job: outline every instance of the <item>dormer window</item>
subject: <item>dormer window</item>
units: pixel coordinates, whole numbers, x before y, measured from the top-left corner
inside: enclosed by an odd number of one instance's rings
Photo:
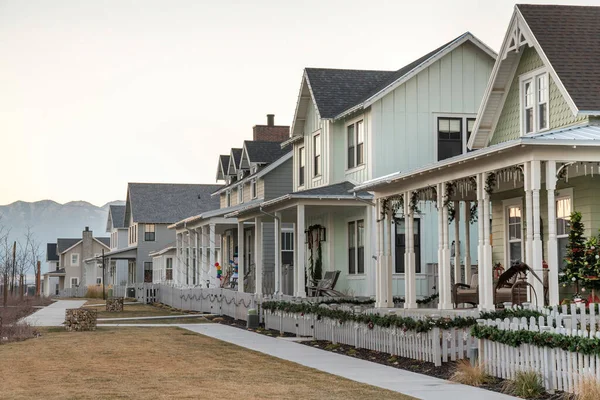
[[[547,72],[540,72],[539,70],[532,73],[521,76],[520,80],[521,106],[521,127],[522,134],[528,134],[542,131],[548,129],[549,91],[549,78]]]

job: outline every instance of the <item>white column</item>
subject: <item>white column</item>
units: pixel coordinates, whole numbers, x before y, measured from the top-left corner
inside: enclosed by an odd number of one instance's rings
[[[494,293],[492,267],[492,251],[490,239],[491,235],[490,218],[490,197],[483,187],[483,215],[484,219],[483,223],[484,231],[484,244],[483,253],[484,257],[483,272],[483,286],[479,290],[484,292],[484,297],[485,301],[484,305],[484,309],[489,310],[494,310]],[[487,173],[482,174],[482,182],[485,184]]]
[[[454,232],[455,244],[454,248],[455,252],[454,263],[454,269],[455,283],[461,283],[461,263],[460,240],[460,201],[454,201]]]
[[[557,179],[556,176],[556,161],[552,160],[546,162],[546,183],[548,207],[548,237],[547,241],[548,265],[549,306],[559,305],[559,291],[558,272],[559,268],[558,251],[558,247],[556,233],[556,207],[555,192]],[[539,277],[543,279],[543,274]]]
[[[219,286],[216,276],[215,259],[215,244],[216,239],[215,230],[215,224],[211,223],[209,226],[209,265],[208,272],[210,283],[210,287],[214,288]]]
[[[262,295],[263,291],[263,258],[262,251],[263,247],[262,238],[262,217],[255,217],[255,234],[254,243],[255,247],[254,251],[255,257],[255,293],[260,296]]]
[[[443,280],[444,284],[444,288],[440,288],[440,309],[452,309],[453,307],[451,300],[451,262],[450,264],[451,255],[449,239],[448,207],[442,203],[442,222],[443,220],[442,228],[443,250],[442,248],[443,268],[442,272],[444,276]],[[445,193],[447,183],[442,183],[442,193]]]
[[[437,288],[439,296],[438,308],[443,310],[445,306],[443,293],[446,287],[444,268],[443,241],[444,229],[443,210],[442,210],[444,198],[443,196],[444,192],[444,184],[437,184],[437,200],[438,232],[438,281]]]
[[[367,289],[365,295],[370,296],[375,295],[376,291],[377,267],[378,248],[377,247],[378,223],[378,207],[369,206],[366,213],[367,215],[367,219],[365,227],[366,240],[369,246],[368,251],[365,250],[365,267],[367,275]],[[330,225],[328,234],[327,237],[333,239],[335,234],[334,229],[333,218],[331,218],[332,223]],[[332,258],[334,254],[334,244],[332,239],[331,241],[329,251]],[[334,262],[331,262],[330,268],[334,270]]]
[[[375,294],[376,300],[375,307],[385,307],[385,296],[383,284],[384,276],[384,265],[386,265],[385,257],[384,244],[385,225],[383,215],[383,199],[377,199],[377,217],[376,221],[377,225],[377,255],[376,274],[375,278],[376,282],[376,290]]]
[[[412,210],[410,207],[410,200],[412,192],[409,191],[404,194],[404,205],[405,227],[405,253],[404,257],[405,273],[405,299],[404,308],[410,309],[413,308],[417,308],[416,297],[416,270],[414,246],[414,215]]]
[[[470,201],[464,201],[465,215],[464,219],[465,237],[465,253],[464,257],[465,273],[465,283],[469,285],[471,284],[471,266],[470,243],[470,209],[471,205]]]
[[[385,274],[383,278],[383,282],[385,293],[384,301],[386,305],[383,307],[394,307],[393,298],[393,288],[392,290],[393,277],[392,273],[393,269],[393,259],[392,255],[393,243],[393,233],[394,227],[392,222],[394,217],[390,206],[386,213],[386,219],[387,223],[386,229],[387,235],[386,258],[385,270]]]
[[[182,260],[181,261],[182,253],[182,234],[177,232],[176,237],[176,250],[175,263],[174,267],[175,269],[173,273],[173,279],[176,284],[180,284],[181,280]],[[128,264],[128,270],[127,272],[129,281],[129,262]]]
[[[282,269],[281,260],[281,213],[276,211],[274,221],[274,245],[275,249],[274,260],[274,281],[275,279],[274,293],[277,294],[281,293],[281,267]]]
[[[208,227],[203,225],[201,228],[202,264],[201,279],[201,283],[202,287],[206,287],[209,279],[210,268],[209,263],[209,248]]]
[[[305,248],[305,206],[301,204],[297,206],[296,240],[296,264],[294,267],[296,277],[294,285],[295,289],[294,297],[306,297],[306,292],[305,288],[306,284]]]
[[[485,266],[484,245],[484,196],[485,174],[480,173],[476,175],[477,183],[477,197],[478,227],[478,276],[479,298],[479,309],[483,310],[486,303],[485,298],[486,291],[483,288],[485,280],[484,279]]]
[[[531,267],[542,280],[543,274],[543,257],[541,235],[541,226],[540,222],[541,216],[540,198],[541,180],[541,161],[537,160],[531,162],[532,183],[533,231],[532,254],[532,263]],[[537,305],[544,305],[543,283],[533,277],[532,281],[537,298]]]
[[[200,252],[199,239],[199,235],[197,229],[193,230],[194,235],[194,239],[195,255],[194,260],[195,258],[195,273],[194,280],[195,278],[195,283],[197,286],[200,282],[199,281],[199,267],[200,261],[199,263]]]
[[[245,252],[244,245],[245,245],[244,240],[244,223],[238,221],[237,227],[238,239],[238,292],[244,292],[244,278],[245,274],[244,261],[244,256]]]
[[[533,226],[533,199],[531,177],[532,177],[531,170],[531,166],[530,162],[524,162],[524,179],[525,201],[526,236],[525,249],[525,263],[531,267],[533,262],[532,258]],[[512,267],[509,264],[506,268]]]

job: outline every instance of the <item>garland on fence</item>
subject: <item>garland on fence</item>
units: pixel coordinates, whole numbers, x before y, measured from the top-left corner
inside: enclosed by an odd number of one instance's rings
[[[525,309],[505,309],[501,310],[486,312],[481,312],[479,319],[487,319],[494,320],[498,319],[503,320],[506,318],[512,319],[513,318],[522,318],[524,317],[528,319],[533,317],[537,319],[541,316],[546,316],[540,312],[535,310]]]
[[[572,352],[577,352],[586,355],[600,355],[600,339],[596,338],[588,338],[577,336],[568,336],[560,334],[545,332],[542,333],[533,331],[521,330],[516,331],[502,330],[493,326],[484,326],[476,325],[471,328],[471,335],[479,339],[485,339],[504,344],[513,347],[517,347],[523,344],[529,344],[540,347],[556,348]]]
[[[436,319],[427,317],[424,319],[420,320],[409,317],[403,317],[395,315],[359,314],[341,310],[337,310],[321,307],[317,304],[305,303],[294,303],[283,301],[270,301],[262,304],[263,309],[273,311],[282,311],[288,313],[311,314],[316,315],[318,319],[323,318],[328,318],[339,321],[340,323],[349,322],[354,322],[367,324],[370,328],[374,326],[380,326],[386,328],[399,328],[405,331],[409,330],[419,332],[428,332],[434,328],[446,329],[457,328],[468,328],[476,323],[475,318],[469,317],[442,318]]]
[[[370,305],[375,303],[374,299],[343,298],[342,298],[331,298],[333,299],[322,300],[315,302],[309,302],[310,304],[325,305],[339,304],[354,305]],[[435,293],[435,294],[429,296],[421,299],[416,300],[417,304],[427,304],[433,301],[439,297],[439,294]],[[394,296],[392,301],[395,303],[405,303],[405,297]]]

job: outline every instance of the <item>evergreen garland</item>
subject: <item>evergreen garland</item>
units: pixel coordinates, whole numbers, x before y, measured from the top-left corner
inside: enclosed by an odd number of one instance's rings
[[[579,292],[579,282],[584,279],[585,273],[584,269],[585,265],[585,247],[584,226],[581,220],[582,216],[580,212],[573,212],[570,217],[570,229],[568,238],[567,253],[564,262],[563,274],[560,277],[560,282],[565,286],[568,284],[576,284],[576,291]]]

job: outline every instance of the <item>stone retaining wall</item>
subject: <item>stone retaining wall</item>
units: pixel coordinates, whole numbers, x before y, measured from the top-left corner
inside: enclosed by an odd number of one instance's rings
[[[67,331],[96,331],[97,314],[97,310],[91,309],[80,308],[78,309],[67,309],[65,313],[65,327]]]
[[[123,310],[124,299],[123,298],[111,297],[113,298],[108,298],[106,301],[106,311],[109,312],[122,312]]]

